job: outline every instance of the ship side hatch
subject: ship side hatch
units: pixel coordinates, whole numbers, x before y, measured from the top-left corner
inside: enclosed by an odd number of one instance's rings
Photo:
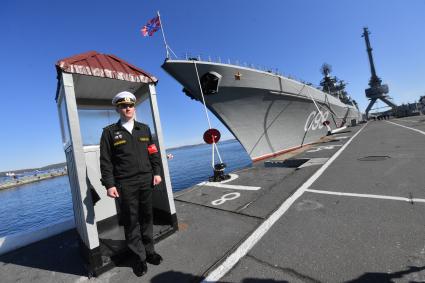
[[[200,80],[202,89],[204,95],[212,95],[218,93],[218,91],[220,83],[222,76],[216,72],[210,71],[212,72],[208,72],[202,76]]]

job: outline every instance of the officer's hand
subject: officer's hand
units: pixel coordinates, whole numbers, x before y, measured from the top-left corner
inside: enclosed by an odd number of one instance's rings
[[[153,179],[153,184],[154,186],[160,184],[162,180],[161,176],[159,175],[155,175]]]
[[[116,187],[112,187],[108,189],[107,190],[107,195],[112,198],[116,198],[119,197],[118,191],[117,191]]]

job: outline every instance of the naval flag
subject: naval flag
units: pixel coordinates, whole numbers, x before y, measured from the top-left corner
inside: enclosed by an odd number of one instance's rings
[[[154,18],[148,21],[148,22],[141,30],[143,36],[151,36],[157,31],[161,28],[161,26],[159,16],[158,16]]]

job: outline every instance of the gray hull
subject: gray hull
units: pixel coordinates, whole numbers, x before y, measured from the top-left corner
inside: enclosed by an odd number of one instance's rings
[[[274,74],[253,69],[233,65],[200,61],[174,60],[167,60],[162,67],[188,91],[192,97],[202,102],[202,98],[198,78],[210,72],[214,72],[221,77],[218,87],[218,92],[210,95],[204,95],[206,104],[209,110],[215,114],[240,142],[250,156],[253,162],[285,152],[316,141],[327,134],[328,130],[322,123],[329,120],[331,129],[335,129],[354,120],[358,123],[361,119],[361,114],[355,106],[342,103],[340,100],[319,90],[294,80]],[[319,108],[321,113],[316,108],[314,101]]]

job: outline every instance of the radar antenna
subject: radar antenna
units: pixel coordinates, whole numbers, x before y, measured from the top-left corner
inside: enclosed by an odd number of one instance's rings
[[[328,75],[332,72],[332,68],[331,65],[330,65],[326,63],[324,63],[321,67],[321,69],[320,69],[323,76],[328,77],[330,76]]]

